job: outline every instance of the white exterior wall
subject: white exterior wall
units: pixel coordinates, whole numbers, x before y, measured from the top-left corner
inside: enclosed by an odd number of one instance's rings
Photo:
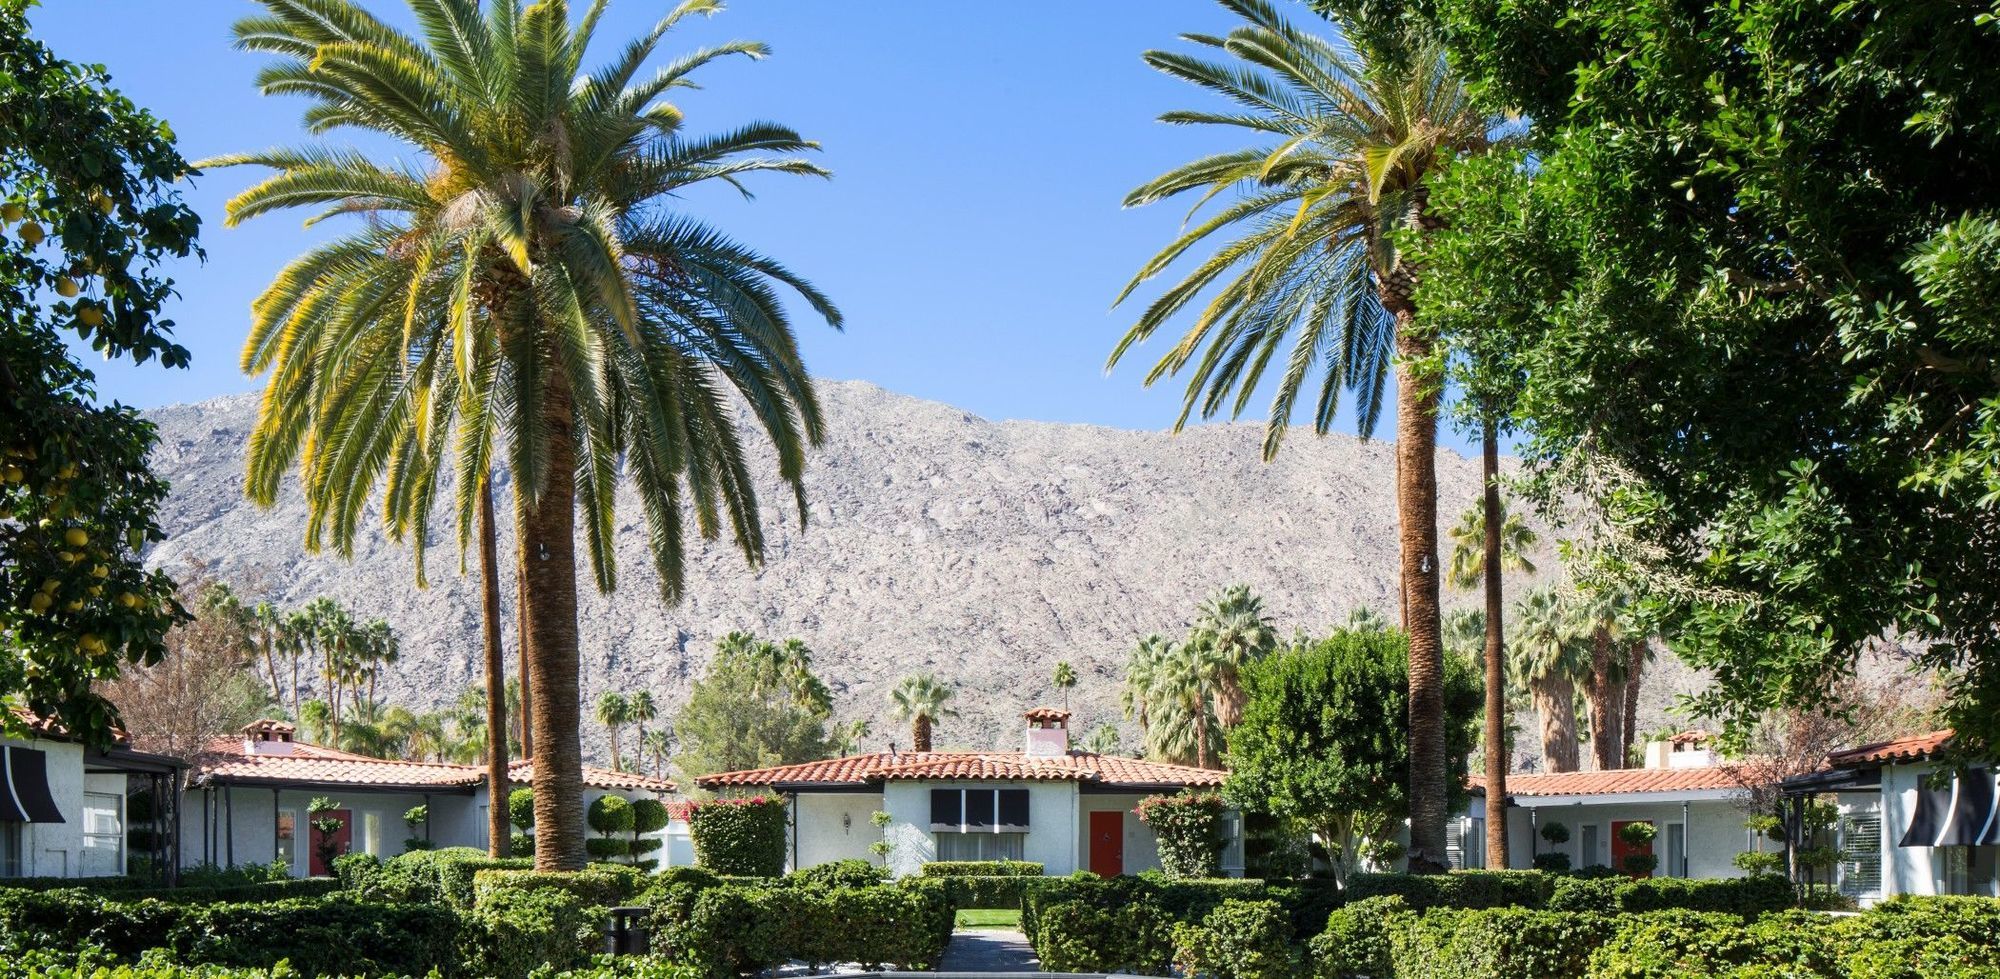
[[[930,829],[930,791],[934,788],[1026,788],[1029,792],[1029,832],[1025,835],[1023,860],[1042,863],[1048,875],[1066,875],[1080,867],[1079,852],[1078,787],[1069,781],[990,782],[938,781],[891,781],[884,787],[882,808],[892,816],[888,837],[892,847],[888,864],[892,873],[902,877],[916,872],[925,863],[936,860],[936,845]]]
[[[1687,801],[1685,814],[1680,800],[1668,798],[1650,799],[1617,796],[1602,802],[1538,804],[1536,800],[1520,800],[1507,811],[1510,866],[1515,869],[1531,869],[1535,853],[1564,852],[1570,855],[1572,866],[1611,865],[1612,823],[1650,820],[1658,831],[1653,848],[1661,863],[1654,875],[1705,878],[1741,877],[1744,873],[1732,863],[1736,854],[1756,848],[1751,834],[1745,827],[1746,814],[1729,799],[1700,799]],[[1667,865],[1667,826],[1686,822],[1686,868]],[[1556,846],[1541,840],[1537,827],[1552,822],[1562,822],[1570,832],[1569,842]],[[1596,852],[1583,853],[1584,824],[1598,826]],[[1472,831],[1470,817],[1461,815],[1466,832]],[[1474,798],[1473,807],[1481,808],[1481,800]],[[1767,842],[1767,848],[1781,845]]]
[[[884,839],[884,830],[874,826],[873,813],[883,810],[883,795],[879,793],[801,793],[792,797],[792,811],[788,820],[788,867],[794,870],[847,859],[861,859],[880,866],[885,861],[870,849],[871,844]]]
[[[1077,819],[1074,866],[1060,873],[1090,868],[1089,833],[1090,812],[1123,811],[1123,873],[1132,874],[1160,868],[1156,834],[1132,811],[1150,794],[1131,794],[1107,795],[1078,793],[1080,814]],[[1052,865],[1046,872],[1052,875],[1059,873]]]
[[[1953,848],[1898,846],[1915,815],[1923,780],[1938,770],[1935,764],[1882,766],[1880,783],[1882,884],[1884,896],[1899,894],[1932,895],[1953,893],[1946,881],[1947,850],[1970,851],[1962,854],[1972,861],[1967,882],[1973,894],[2000,897],[2000,873],[1993,864],[2000,856],[1994,847]]]
[[[121,775],[84,775],[84,746],[66,741],[35,739],[0,741],[3,745],[17,745],[45,753],[48,787],[63,823],[22,823],[21,828],[21,875],[27,876],[66,877],[123,875],[124,869],[122,838],[125,820],[125,777]],[[86,791],[114,796],[120,843],[115,853],[92,852],[86,856],[84,817]]]

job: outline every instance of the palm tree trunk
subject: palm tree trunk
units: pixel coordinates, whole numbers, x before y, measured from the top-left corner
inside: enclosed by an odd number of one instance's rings
[[[1613,675],[1620,664],[1614,664],[1611,636],[1607,630],[1601,627],[1594,631],[1592,639],[1592,673],[1587,686],[1593,760],[1598,771],[1607,771],[1623,767],[1621,751],[1623,742],[1618,715],[1623,700],[1621,686],[1614,681]]]
[[[1410,841],[1408,868],[1412,873],[1442,873],[1450,868],[1445,839],[1449,792],[1443,695],[1443,666],[1437,549],[1435,445],[1438,396],[1433,382],[1415,376],[1413,367],[1430,359],[1433,344],[1414,325],[1414,308],[1403,301],[1389,305],[1397,319],[1398,457],[1401,462],[1398,495],[1402,589],[1407,599],[1406,630],[1409,638],[1408,701]]]
[[[1636,739],[1637,715],[1642,675],[1647,651],[1647,644],[1643,639],[1628,646],[1628,661],[1624,689],[1624,707],[1622,729],[1622,756],[1627,759],[1631,758]]]
[[[532,701],[532,678],[531,651],[528,641],[528,594],[527,565],[523,557],[517,565],[517,645],[519,681],[519,720],[517,733],[523,757],[532,757],[534,745],[532,727],[529,718]],[[526,554],[517,541],[517,556]],[[517,510],[522,506],[517,499]],[[518,481],[515,488],[518,494]]]
[[[1197,749],[1196,768],[1208,769],[1208,732],[1207,717],[1197,715],[1195,720],[1196,728],[1196,745]]]
[[[1533,685],[1533,694],[1539,719],[1545,771],[1552,773],[1575,772],[1580,767],[1575,727],[1574,684],[1568,677],[1551,677]]]
[[[501,634],[497,558],[497,532],[490,482],[482,482],[479,503],[481,588],[482,592],[482,629],[484,645],[484,679],[486,687],[487,764],[489,856],[496,859],[510,856],[511,832],[506,801],[509,794],[504,682],[505,668]]]
[[[274,629],[267,625],[263,632],[263,647],[272,689],[272,700],[282,707],[284,699],[276,657],[277,637]]]
[[[524,642],[529,665],[535,825],[536,829],[535,870],[576,870],[585,867],[580,698],[574,527],[575,464],[571,394],[558,375],[547,391],[544,442],[549,466],[538,496],[533,498],[517,473],[518,547],[526,593]]]
[[[930,716],[920,713],[913,719],[912,730],[912,750],[919,753],[931,752],[932,722]]]
[[[1484,670],[1484,727],[1486,866],[1502,870],[1509,867],[1506,778],[1511,759],[1506,733],[1505,675],[1501,526],[1502,521],[1499,488],[1497,425],[1489,416],[1483,423],[1482,464],[1484,479],[1484,599],[1485,603]]]

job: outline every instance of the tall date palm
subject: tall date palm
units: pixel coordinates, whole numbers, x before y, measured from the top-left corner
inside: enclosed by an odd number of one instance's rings
[[[421,551],[439,487],[451,486],[462,548],[472,533],[489,472],[502,461],[511,477],[534,768],[538,868],[584,866],[576,601],[578,533],[596,587],[615,588],[612,498],[626,476],[647,515],[649,549],[665,601],[681,596],[686,518],[707,539],[728,532],[751,562],[763,552],[758,506],[731,390],[775,447],[779,474],[801,503],[805,448],[821,439],[821,414],[778,290],[791,289],[833,326],[841,317],[824,295],[780,264],[673,210],[673,199],[691,185],[716,179],[734,185],[757,170],[824,177],[826,171],[795,155],[816,147],[786,127],[760,122],[707,138],[682,134],[682,113],[663,98],[703,64],[728,55],[764,56],[763,45],[740,41],[695,51],[642,75],[662,37],[684,16],[718,10],[713,0],[687,0],[594,71],[582,66],[606,2],[592,2],[576,18],[563,0],[409,0],[418,34],[396,30],[349,0],[260,0],[267,13],[237,23],[238,47],[275,56],[258,78],[264,93],[305,96],[307,130],[357,129],[406,147],[409,159],[383,160],[325,143],[222,157],[206,165],[253,165],[277,171],[230,201],[230,223],[296,206],[365,220],[288,265],[255,304],[243,367],[270,376],[250,450],[247,492],[267,504],[295,462],[310,506],[306,544],[345,546],[378,479],[390,528]]]
[[[1393,63],[1367,64],[1343,44],[1296,28],[1268,0],[1219,0],[1245,22],[1225,36],[1184,35],[1221,59],[1157,50],[1144,55],[1150,66],[1235,102],[1233,111],[1173,111],[1161,117],[1168,123],[1224,126],[1249,132],[1258,143],[1185,163],[1130,193],[1128,207],[1194,194],[1196,211],[1219,196],[1227,203],[1196,222],[1144,266],[1119,300],[1199,246],[1220,238],[1213,252],[1149,305],[1111,354],[1112,364],[1186,310],[1195,321],[1148,373],[1146,383],[1188,370],[1180,426],[1198,410],[1203,417],[1244,412],[1275,357],[1282,363],[1268,417],[1263,453],[1274,456],[1304,392],[1317,433],[1331,429],[1343,387],[1357,392],[1359,425],[1366,435],[1378,419],[1386,371],[1393,361],[1397,383],[1397,477],[1402,597],[1410,640],[1409,699],[1411,870],[1438,873],[1448,868],[1444,834],[1449,790],[1443,713],[1435,461],[1438,394],[1432,340],[1414,326],[1417,272],[1395,245],[1399,232],[1427,233],[1440,223],[1429,210],[1429,179],[1450,156],[1487,150],[1492,121],[1477,109],[1438,48],[1420,46]]]

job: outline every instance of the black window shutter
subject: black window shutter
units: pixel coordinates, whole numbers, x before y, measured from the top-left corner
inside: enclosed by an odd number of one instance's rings
[[[957,827],[961,823],[960,790],[954,789],[932,789],[931,794],[931,822],[934,827],[941,826]]]
[[[990,829],[994,826],[995,808],[995,791],[990,789],[968,789],[965,795],[965,814],[964,821],[968,829]]]
[[[998,825],[1010,828],[1025,828],[1029,826],[1029,791],[1025,789],[1004,789],[998,791]]]

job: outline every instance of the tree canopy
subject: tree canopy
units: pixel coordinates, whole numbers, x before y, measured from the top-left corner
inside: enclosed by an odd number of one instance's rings
[[[1353,869],[1366,839],[1380,844],[1405,812],[1410,751],[1403,720],[1408,700],[1408,640],[1401,632],[1342,630],[1324,639],[1287,649],[1249,667],[1244,674],[1247,697],[1241,722],[1232,731],[1227,756],[1230,772],[1223,795],[1235,807],[1297,820],[1318,835],[1343,871]],[[1483,694],[1473,665],[1457,657],[1447,657],[1444,688],[1450,781],[1461,797]]]
[[[760,643],[745,634],[734,634],[718,644],[718,655],[692,689],[687,703],[676,718],[675,728],[680,747],[674,765],[691,780],[694,776],[819,759],[828,755],[830,710],[819,702],[798,696],[802,677],[776,659],[759,653]]]
[[[168,486],[146,468],[154,428],[126,406],[98,401],[93,375],[67,353],[64,335],[79,337],[104,356],[183,368],[189,353],[171,340],[171,322],[159,315],[173,288],[158,266],[170,259],[197,255],[198,218],[169,186],[189,172],[168,126],[111,88],[103,68],[65,62],[29,35],[25,0],[0,0],[0,221],[10,227],[0,239],[0,522],[0,698],[51,719],[85,740],[104,741],[116,725],[115,711],[90,685],[116,677],[121,664],[159,662],[169,628],[187,618],[167,574],[145,570],[139,554],[147,542],[162,539],[155,514]],[[12,711],[0,711],[0,726],[20,723]]]
[[[1656,0],[1437,0],[1433,22],[1481,99],[1532,119],[1531,150],[1456,162],[1432,201],[1452,224],[1423,244],[1419,309],[1482,393],[1504,392],[1543,499],[1593,503],[1593,572],[1637,584],[1651,618],[1671,624],[1676,653],[1714,678],[1695,706],[1743,731],[1765,710],[1822,703],[1865,646],[1888,634],[1916,645],[1920,663],[1953,676],[1950,719],[1970,746],[2000,739],[2000,575],[2000,316],[2000,109],[1991,81],[2000,65],[2000,21],[1979,6],[1935,0],[1829,4],[1784,0],[1692,5]]]

